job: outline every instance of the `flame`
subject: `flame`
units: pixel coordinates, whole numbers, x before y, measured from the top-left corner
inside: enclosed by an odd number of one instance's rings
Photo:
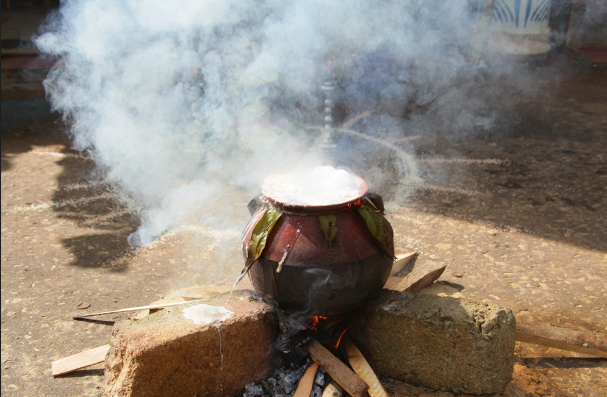
[[[331,316],[310,316],[311,322],[309,325],[306,325],[307,328],[314,331],[319,331],[323,329],[328,328],[338,323],[347,317],[344,315],[335,315]]]
[[[346,327],[342,332],[339,337],[334,347],[334,350],[337,351],[337,349],[338,349],[342,339],[348,329],[348,327]]]
[[[309,330],[314,331],[321,331],[328,328],[335,326],[343,320],[347,318],[347,315],[335,315],[331,316],[310,316],[310,323],[306,326]],[[336,340],[333,336],[330,343],[333,348],[332,351],[337,351],[338,348],[348,328],[347,324],[344,329],[340,333],[338,338]],[[338,330],[334,328],[332,332],[334,336]]]
[[[318,324],[322,321],[326,320],[329,318],[326,316],[312,316],[312,323],[306,327],[311,330],[318,331],[319,329]],[[322,328],[326,327],[328,325],[324,325]]]

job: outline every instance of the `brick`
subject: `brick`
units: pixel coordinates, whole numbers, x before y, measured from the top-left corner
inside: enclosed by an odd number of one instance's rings
[[[378,299],[368,305],[355,316],[351,331],[357,344],[375,371],[380,375],[435,390],[474,394],[499,393],[511,381],[513,369],[516,323],[512,312],[491,304],[479,303],[464,299],[384,290]]]
[[[203,302],[199,301],[164,309],[137,321],[128,320],[116,324],[111,335],[109,352],[106,358],[106,396],[172,396],[216,396],[241,394],[246,383],[267,379],[274,372],[273,345],[278,335],[276,314],[270,306],[260,301],[256,295],[249,291],[235,291],[227,305],[227,294],[220,295]],[[183,309],[200,304],[223,306],[234,313],[229,319],[219,324],[198,325],[183,316]]]

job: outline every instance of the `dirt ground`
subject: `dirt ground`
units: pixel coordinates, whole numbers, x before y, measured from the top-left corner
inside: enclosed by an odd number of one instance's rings
[[[493,133],[472,136],[463,143],[420,137],[414,146],[425,180],[407,207],[390,207],[388,216],[394,228],[397,252],[419,251],[417,262],[432,261],[448,263],[447,271],[427,292],[496,303],[517,313],[525,310],[538,320],[558,326],[607,333],[607,70],[568,65],[552,72],[562,74],[549,102],[539,99],[520,105],[508,122]],[[229,289],[226,279],[212,277],[222,269],[237,275],[242,265],[239,255],[221,255],[222,249],[213,244],[212,231],[193,228],[170,232],[147,248],[131,249],[125,238],[138,227],[138,218],[114,201],[111,187],[103,184],[90,156],[72,151],[62,123],[53,118],[35,121],[1,134],[2,164],[2,280],[1,284],[2,394],[8,396],[102,396],[104,371],[101,366],[53,379],[50,362],[107,343],[112,325],[74,321],[71,317],[80,313],[144,305],[189,287],[210,293]],[[503,395],[514,396],[603,396],[607,387],[607,360],[517,342],[514,379]],[[452,394],[429,391],[386,379],[385,385],[393,396],[446,396]],[[27,90],[41,92],[34,78],[40,73],[29,72]],[[7,81],[24,81],[2,70],[2,91]],[[13,98],[30,98],[31,94],[13,94]],[[115,320],[126,316],[112,315],[104,320]],[[88,309],[77,309],[81,303],[91,304]]]

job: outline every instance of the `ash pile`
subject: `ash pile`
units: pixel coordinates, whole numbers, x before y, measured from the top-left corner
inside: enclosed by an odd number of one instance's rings
[[[292,362],[277,369],[271,377],[265,381],[248,383],[245,387],[245,391],[242,396],[247,397],[291,397],[295,392],[299,382],[307,368],[312,364],[311,360],[307,359],[302,366]],[[310,397],[322,397],[324,388],[329,384],[331,379],[324,369],[320,368],[316,374]]]

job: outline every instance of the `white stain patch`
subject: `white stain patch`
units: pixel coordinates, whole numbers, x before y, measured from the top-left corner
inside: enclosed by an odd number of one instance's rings
[[[191,320],[196,324],[207,324],[217,322],[222,322],[230,318],[233,313],[225,308],[220,306],[212,306],[204,304],[200,304],[183,309],[183,314],[185,318]]]

